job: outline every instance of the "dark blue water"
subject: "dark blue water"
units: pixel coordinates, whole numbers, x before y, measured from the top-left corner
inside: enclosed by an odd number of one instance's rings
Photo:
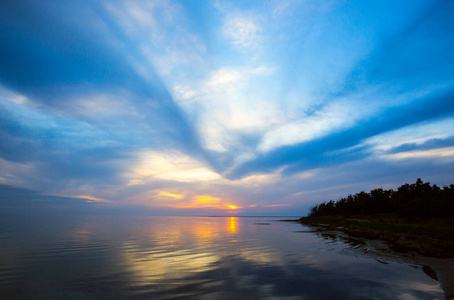
[[[128,217],[106,216],[64,217],[4,217],[0,218],[0,299],[237,299],[444,299],[444,295],[435,271],[430,268],[389,253],[382,253],[364,245],[331,235],[303,231],[311,230],[296,223],[279,222],[271,218],[173,217]]]

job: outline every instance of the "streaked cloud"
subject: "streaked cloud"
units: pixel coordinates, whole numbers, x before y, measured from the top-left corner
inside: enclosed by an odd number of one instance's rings
[[[327,106],[322,108],[313,114],[311,115],[303,115],[294,122],[284,124],[270,131],[266,132],[261,143],[258,147],[258,150],[266,152],[283,146],[298,144],[307,141],[313,140],[324,136],[333,132],[339,131],[343,128],[352,127],[360,116],[357,111],[357,107],[352,107],[347,103],[332,103]]]
[[[386,159],[397,160],[401,159],[422,158],[451,158],[451,160],[454,160],[454,147],[447,147],[449,148],[444,148],[425,150],[417,150],[407,151],[396,153],[388,154],[383,157]]]
[[[41,2],[25,0],[0,3],[0,182],[3,195],[17,195],[18,203],[43,208],[38,200],[50,207],[60,202],[68,210],[164,214],[303,214],[313,202],[377,186],[395,187],[418,177],[441,185],[450,183],[453,173],[454,68],[453,1],[360,1],[291,0],[260,2],[228,1],[203,2],[183,1],[75,1]]]
[[[176,199],[181,199],[185,196],[182,194],[171,193],[163,191],[159,191],[157,195],[159,197],[163,197],[169,199],[167,198]]]
[[[108,203],[112,202],[112,201],[96,197],[95,197],[88,195],[77,195],[75,196],[70,197],[72,198],[76,198],[88,200],[90,202],[95,202]],[[66,197],[68,197],[67,195]]]

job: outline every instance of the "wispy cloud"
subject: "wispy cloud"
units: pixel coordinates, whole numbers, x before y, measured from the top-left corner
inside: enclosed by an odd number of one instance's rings
[[[362,122],[351,128],[317,139],[293,146],[282,147],[268,153],[261,155],[255,160],[245,163],[234,170],[231,175],[234,178],[239,177],[256,172],[267,172],[275,169],[279,167],[292,165],[291,170],[303,170],[306,168],[323,165],[324,159],[324,154],[332,151],[349,148],[359,144],[366,139],[384,132],[390,131],[424,121],[442,118],[451,116],[454,111],[454,106],[451,100],[454,94],[452,90],[448,90],[441,94],[428,96],[414,101],[409,104],[383,111],[378,117],[371,118]],[[360,153],[359,159],[363,157],[364,153]],[[348,157],[349,161],[354,157]]]
[[[260,23],[260,18],[256,16],[236,14],[234,13],[227,16],[223,30],[223,34],[229,39],[234,46],[243,51],[253,52],[257,52],[262,50],[263,36],[262,29]]]
[[[454,22],[450,14],[454,9],[453,1],[354,1],[347,4],[341,1],[310,0],[270,1],[266,2],[232,1],[199,2],[189,1],[36,1],[25,0],[0,2],[0,181],[5,187],[2,193],[8,194],[8,187],[52,204],[67,201],[82,210],[109,206],[132,212],[143,206],[160,213],[208,209],[255,214],[261,213],[305,211],[311,201],[368,188],[374,182],[390,186],[427,176],[443,183],[454,174],[452,158],[452,128],[453,124]]]
[[[362,117],[357,111],[357,107],[353,107],[346,103],[330,103],[325,107],[320,109],[312,115],[301,115],[299,120],[284,124],[265,133],[263,137],[262,141],[258,147],[258,150],[266,152],[284,146],[293,145],[320,138],[324,136],[352,126]]]
[[[212,71],[207,77],[187,87],[179,85],[175,89],[176,98],[185,111],[196,118],[196,124],[201,134],[203,145],[207,148],[214,151],[226,151],[241,144],[242,135],[263,132],[265,128],[279,121],[276,115],[277,108],[274,104],[263,99],[259,89],[261,84],[268,81],[273,73],[273,69],[264,66],[252,67],[248,66],[239,68],[226,67]]]
[[[421,150],[414,150],[388,154],[383,156],[384,159],[397,160],[403,159],[420,158],[450,158],[450,162],[454,161],[454,147],[448,147],[444,148],[433,149]]]
[[[453,138],[452,136],[445,139],[430,139],[420,144],[414,143],[406,143],[402,144],[399,146],[391,149],[387,151],[388,153],[393,154],[403,152],[418,150],[433,150],[433,149],[449,147],[454,146],[454,136]]]

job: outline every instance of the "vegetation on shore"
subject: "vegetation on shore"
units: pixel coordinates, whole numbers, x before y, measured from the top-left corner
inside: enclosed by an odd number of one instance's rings
[[[413,220],[425,220],[433,218],[450,218],[454,217],[454,184],[441,188],[436,185],[432,185],[428,182],[424,183],[419,177],[414,184],[405,184],[399,187],[396,191],[392,190],[375,189],[367,193],[363,191],[354,195],[350,195],[335,202],[332,200],[328,202],[324,202],[311,208],[309,217],[315,217],[335,215],[340,216],[384,214],[393,214],[397,217]]]
[[[419,179],[413,184],[405,184],[395,190],[373,189],[369,193],[361,192],[336,201],[325,202],[312,207],[308,216],[299,220],[302,224],[319,226],[323,230],[341,230],[353,236],[371,239],[380,239],[390,242],[395,250],[413,250],[425,255],[443,257],[452,257],[454,253],[454,184],[441,188]]]

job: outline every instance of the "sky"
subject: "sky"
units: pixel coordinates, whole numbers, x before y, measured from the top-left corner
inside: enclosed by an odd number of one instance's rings
[[[142,214],[151,215],[267,215],[304,216],[313,204],[380,187],[389,189],[421,179],[443,187],[454,182],[454,1],[422,0],[345,1],[341,0],[195,1],[150,0],[16,1],[0,0],[0,213]]]

